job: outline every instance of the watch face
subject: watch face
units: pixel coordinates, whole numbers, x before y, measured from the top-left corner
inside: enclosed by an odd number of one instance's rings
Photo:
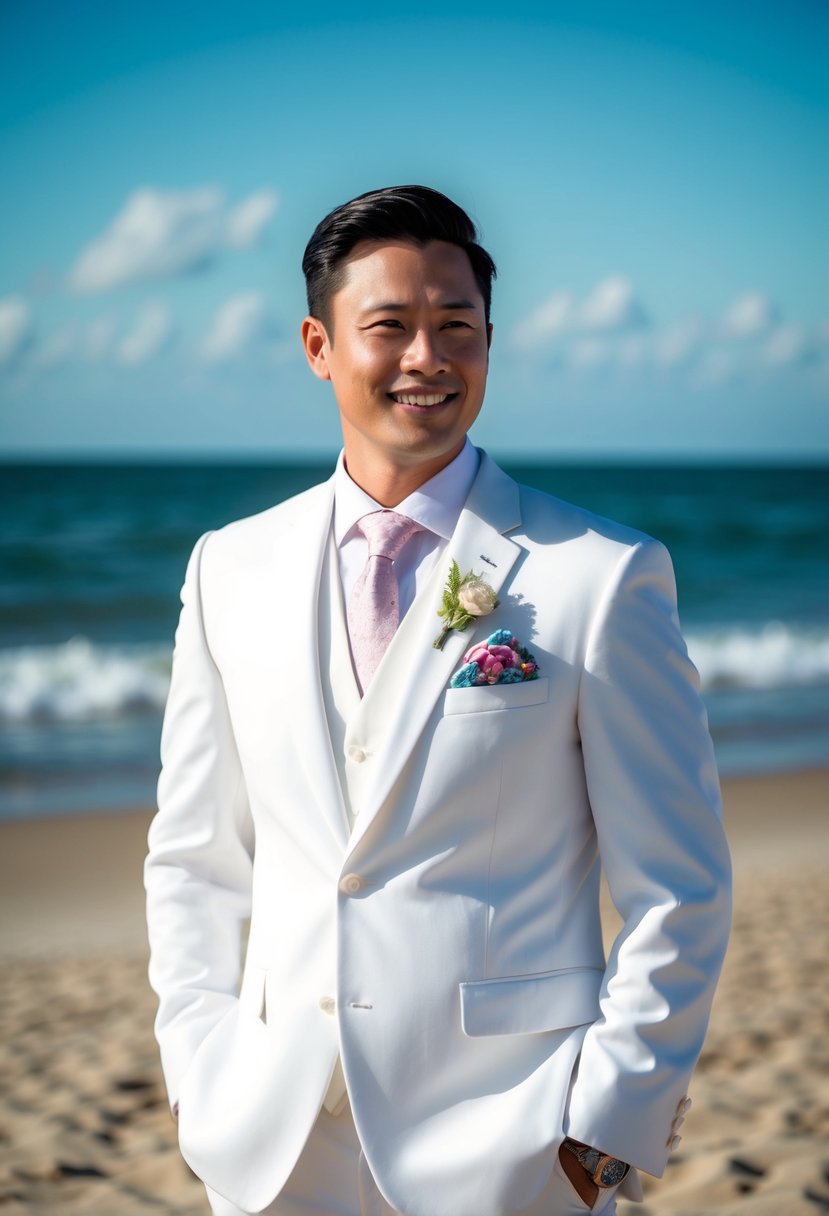
[[[626,1163],[618,1159],[613,1158],[606,1161],[601,1172],[601,1185],[609,1187],[617,1184],[622,1181],[627,1172],[628,1168]]]

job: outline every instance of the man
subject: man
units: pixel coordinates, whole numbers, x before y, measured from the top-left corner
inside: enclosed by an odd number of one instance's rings
[[[489,360],[492,265],[464,211],[423,186],[373,191],[333,211],[316,229],[303,259],[310,307],[301,335],[311,371],[333,384],[345,446],[332,480],[270,510],[201,539],[188,566],[162,745],[163,768],[146,872],[153,984],[161,999],[156,1029],[184,1156],[205,1183],[216,1214],[467,1216],[614,1211],[616,1190],[641,1198],[636,1168],[661,1175],[686,1109],[686,1086],[701,1046],[729,926],[729,872],[714,763],[696,677],[679,634],[670,561],[658,542],[515,483],[466,438],[483,402]],[[598,912],[600,859],[624,925],[605,961]],[[240,926],[250,915],[250,930],[240,987]]]

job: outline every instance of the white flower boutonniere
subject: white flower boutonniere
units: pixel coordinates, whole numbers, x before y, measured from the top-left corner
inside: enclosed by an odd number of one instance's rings
[[[438,611],[438,616],[443,619],[444,625],[434,643],[435,649],[441,649],[449,632],[453,630],[462,631],[475,619],[489,615],[497,607],[499,602],[495,593],[483,577],[470,572],[461,577],[457,562],[453,560],[443,593],[442,606]]]

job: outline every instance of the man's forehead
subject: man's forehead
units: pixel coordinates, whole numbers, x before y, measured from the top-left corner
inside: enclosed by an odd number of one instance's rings
[[[450,242],[432,241],[425,244],[399,239],[391,240],[373,239],[359,242],[342,264],[343,272],[341,289],[354,284],[374,295],[376,290],[385,297],[384,285],[394,285],[398,290],[433,285],[441,292],[448,291],[454,301],[465,301],[476,307],[483,304],[483,297],[475,277],[469,257],[464,249]]]

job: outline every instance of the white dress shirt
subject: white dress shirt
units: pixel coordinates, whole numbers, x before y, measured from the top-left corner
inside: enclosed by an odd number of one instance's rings
[[[412,536],[393,563],[400,590],[400,616],[401,620],[424,585],[452,536],[478,470],[479,453],[467,437],[464,447],[454,460],[395,507],[394,511],[419,523],[425,530]],[[334,537],[336,542],[344,603],[347,607],[351,593],[368,559],[368,543],[355,524],[368,513],[385,510],[349,477],[341,452],[335,472]]]

